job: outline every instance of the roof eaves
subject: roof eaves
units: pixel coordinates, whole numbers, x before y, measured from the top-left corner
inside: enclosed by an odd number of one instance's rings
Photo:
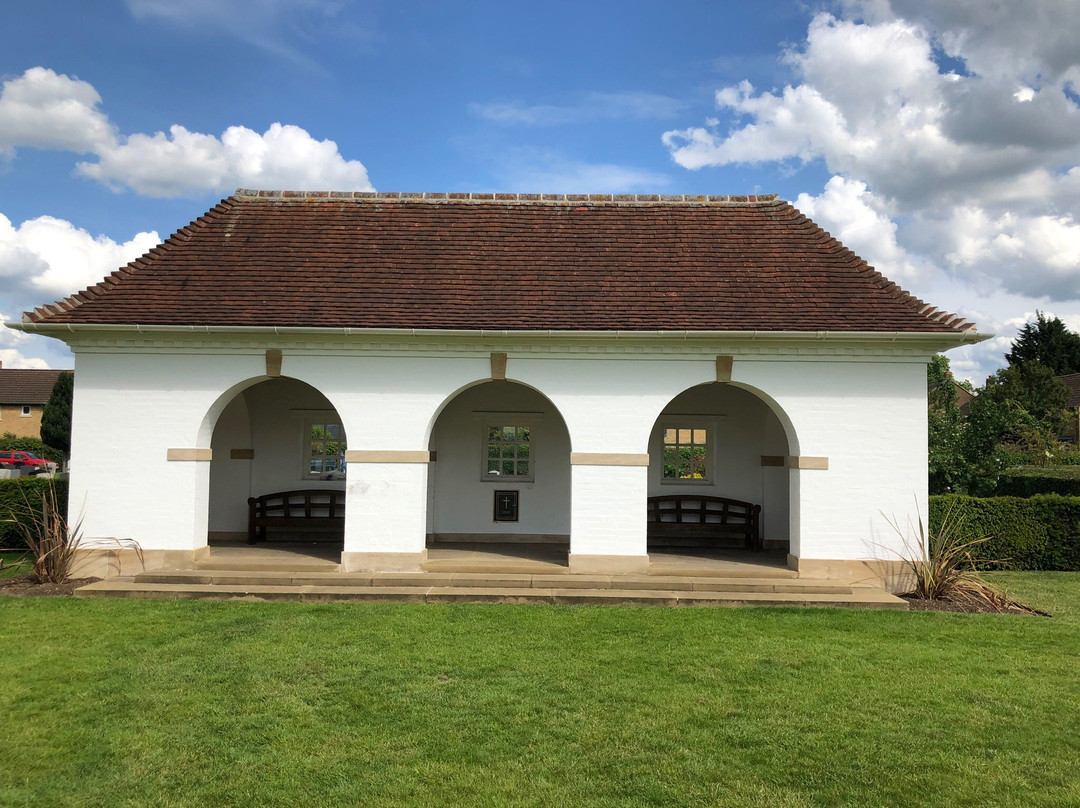
[[[98,283],[52,303],[37,307],[31,311],[23,313],[22,323],[43,322],[53,315],[71,311],[84,303],[105,294],[120,283],[122,279],[130,277],[152,266],[155,259],[164,255],[173,247],[192,237],[197,231],[227,212],[237,204],[237,199],[231,196],[222,200],[205,214],[179,230],[160,244],[152,248],[146,253],[111,273]]]
[[[977,333],[977,325],[957,315],[942,311],[916,297],[885,276],[796,208],[789,206],[796,214],[823,238],[823,246],[838,256],[849,256],[850,265],[857,271],[866,274],[869,281],[898,302],[932,322],[941,323],[958,332],[964,333],[968,332]]]

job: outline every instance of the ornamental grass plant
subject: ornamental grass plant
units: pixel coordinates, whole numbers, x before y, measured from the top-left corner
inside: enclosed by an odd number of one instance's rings
[[[894,518],[886,517],[890,525],[903,539],[905,548],[902,558],[914,587],[907,595],[912,598],[930,601],[945,601],[973,611],[1006,611],[1014,606],[1006,594],[982,577],[981,571],[990,566],[1001,566],[1005,561],[976,558],[976,549],[991,540],[991,536],[972,537],[965,530],[964,520],[950,507],[943,515],[936,529],[928,530],[920,515],[915,526],[915,538],[911,539],[911,531],[903,531]]]
[[[69,524],[60,506],[56,488],[51,482],[41,493],[40,505],[35,505],[25,492],[21,492],[24,500],[26,517],[16,521],[17,527],[22,534],[31,553],[34,575],[40,583],[64,583],[70,576],[82,539],[81,518],[73,525]]]

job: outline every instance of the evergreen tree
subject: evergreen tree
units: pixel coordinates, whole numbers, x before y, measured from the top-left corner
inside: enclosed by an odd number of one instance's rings
[[[66,372],[59,375],[43,411],[40,431],[41,439],[46,444],[61,449],[66,455],[70,455],[72,404],[73,398],[73,373]]]
[[[1058,317],[1047,318],[1042,312],[1037,312],[1037,320],[1033,323],[1028,323],[1021,329],[1012,347],[1012,351],[1006,354],[1006,359],[1011,366],[1018,366],[1028,362],[1038,362],[1050,370],[1054,376],[1080,372],[1080,334],[1070,331]]]
[[[1037,361],[1025,361],[1002,369],[988,379],[979,399],[1003,402],[1014,402],[1027,413],[1051,430],[1058,430],[1063,426],[1064,410],[1070,394],[1066,385],[1056,377],[1051,367]]]

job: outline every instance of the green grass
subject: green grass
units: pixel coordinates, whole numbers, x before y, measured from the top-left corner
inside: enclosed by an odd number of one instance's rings
[[[796,609],[703,609],[156,602],[0,597],[0,805],[141,806],[407,805],[428,806],[1074,806],[1080,803],[1080,573],[1002,573],[994,576],[1018,597],[1055,614],[1055,618]]]
[[[32,562],[29,553],[25,550],[10,551],[6,550],[0,550],[0,562],[2,562],[2,566],[0,566],[0,579],[12,577],[25,574],[32,570]]]

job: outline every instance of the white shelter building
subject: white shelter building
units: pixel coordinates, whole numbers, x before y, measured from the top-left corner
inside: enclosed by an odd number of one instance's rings
[[[973,325],[919,301],[886,279],[790,205],[773,196],[705,197],[621,195],[416,194],[238,191],[156,248],[82,293],[27,314],[15,328],[56,337],[70,345],[76,356],[70,507],[91,543],[120,539],[137,543],[146,567],[197,561],[214,541],[248,537],[249,498],[292,490],[343,491],[342,570],[419,570],[429,547],[441,542],[542,542],[566,546],[570,571],[635,572],[649,565],[648,498],[696,494],[743,501],[760,507],[759,546],[787,549],[789,565],[803,573],[851,578],[905,550],[886,518],[905,524],[927,516],[926,363],[935,353],[985,338]],[[121,572],[131,560],[101,548],[101,571]]]

